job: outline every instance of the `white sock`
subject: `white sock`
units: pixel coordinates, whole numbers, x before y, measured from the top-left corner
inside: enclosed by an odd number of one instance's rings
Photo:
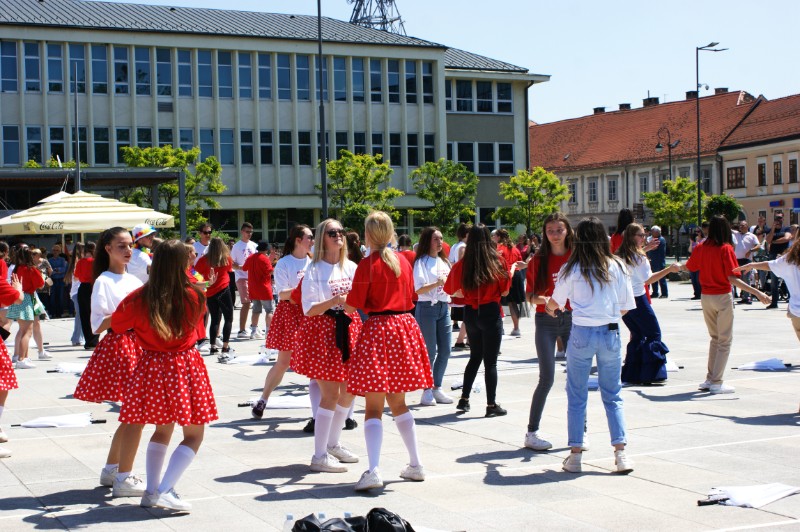
[[[130,472],[127,472],[123,473],[119,472],[116,474],[116,478],[119,483],[123,482],[130,476]]]
[[[2,416],[2,414],[4,410],[4,406],[0,406],[0,419]]]
[[[167,451],[167,445],[150,441],[148,444],[146,452],[146,490],[152,494],[157,490],[161,479],[161,474]]]
[[[119,464],[109,464],[111,463],[104,465],[104,471],[109,472],[113,469],[118,467]]]
[[[168,465],[160,484],[158,488],[159,493],[165,493],[172,489],[196,456],[196,454],[190,447],[183,445],[179,445],[172,454]]]
[[[316,380],[310,380],[309,387],[309,396],[311,404],[312,416],[316,420],[316,415],[321,399],[321,391],[318,384]]]
[[[318,458],[323,457],[327,452],[327,445],[334,415],[334,411],[319,407],[317,410],[315,418],[314,436],[315,452],[314,456]]]
[[[415,421],[412,413],[409,411],[394,418],[395,423],[407,449],[409,454],[410,465],[414,467],[420,465],[417,444],[417,440],[415,428]]]
[[[364,424],[364,432],[369,462],[369,470],[373,471],[379,466],[383,435],[382,419],[374,418],[366,420]]]
[[[338,444],[343,430],[345,421],[348,415],[349,409],[348,409],[337,404],[332,421],[327,442],[327,447],[333,447]]]
[[[347,418],[349,419],[353,419],[355,403],[355,401],[354,400],[351,404],[350,408],[348,409]]]

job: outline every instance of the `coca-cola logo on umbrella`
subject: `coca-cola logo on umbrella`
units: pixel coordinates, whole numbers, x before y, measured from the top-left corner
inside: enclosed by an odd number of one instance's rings
[[[54,222],[43,222],[39,224],[39,230],[64,230],[64,221],[56,221]]]
[[[168,219],[166,218],[156,218],[154,219],[147,219],[146,218],[145,223],[153,226],[154,227],[166,227],[168,223]]]

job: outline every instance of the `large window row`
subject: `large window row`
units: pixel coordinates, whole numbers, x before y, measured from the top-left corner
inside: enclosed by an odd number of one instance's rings
[[[513,113],[513,97],[511,83],[497,82],[482,80],[457,80],[447,79],[445,83],[446,109],[448,112],[481,113]]]
[[[447,144],[447,158],[462,164],[469,170],[479,175],[511,175],[515,173],[514,154],[514,145],[510,143],[457,142]]]
[[[313,80],[318,80],[316,55],[212,50],[202,50],[97,44],[24,42],[0,41],[0,92],[41,92],[45,86],[49,93],[72,92],[102,94],[133,94],[145,96],[213,97],[270,100],[274,95],[280,100],[308,101],[317,99],[317,94],[312,94]],[[323,71],[322,91],[324,101],[352,102],[399,103],[403,97],[408,104],[433,104],[433,63],[428,61],[370,59],[354,57],[326,56]],[[19,79],[18,60],[23,62],[23,80]],[[273,67],[278,85],[273,89]],[[329,91],[329,80],[334,84]]]

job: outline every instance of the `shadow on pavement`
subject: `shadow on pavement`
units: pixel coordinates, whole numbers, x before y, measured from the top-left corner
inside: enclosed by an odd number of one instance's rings
[[[728,400],[739,400],[739,397],[731,396],[725,394],[716,396],[713,394],[699,390],[669,395],[650,395],[641,390],[631,390],[642,398],[655,402],[680,402],[689,400],[714,398]]]
[[[302,426],[295,430],[288,430],[284,428],[278,432],[282,424],[288,424],[297,425],[301,422],[305,422],[307,418],[282,417],[258,420],[250,419],[243,419],[210,424],[209,428],[213,429],[218,428],[231,428],[237,431],[233,435],[234,438],[246,441],[257,441],[275,438],[287,439],[296,438],[313,437],[313,435],[302,432]]]
[[[506,476],[502,474],[507,464],[499,464],[493,462],[519,459],[523,462],[531,462],[533,457],[542,456],[558,460],[560,458],[547,453],[534,453],[526,449],[517,449],[506,451],[496,451],[484,453],[477,453],[457,458],[456,463],[481,463],[486,465],[486,471],[483,483],[489,485],[505,486],[545,484],[572,480],[581,476],[591,476],[600,475],[605,476],[609,474],[597,471],[587,470],[577,474],[560,471],[547,470],[530,474]]]
[[[797,412],[759,416],[742,417],[738,416],[729,416],[717,415],[700,412],[694,412],[689,414],[709,417],[719,419],[726,419],[738,424],[758,426],[797,426],[800,422],[800,413]]]

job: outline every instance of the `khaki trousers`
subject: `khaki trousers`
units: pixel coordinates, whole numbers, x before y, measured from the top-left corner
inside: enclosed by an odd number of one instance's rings
[[[707,379],[711,384],[721,384],[726,366],[728,362],[732,340],[734,309],[732,293],[717,295],[701,294],[701,304],[705,321],[710,337]]]
[[[796,334],[798,338],[799,341],[800,339],[800,317],[795,316],[791,312],[787,311],[787,317],[789,317],[792,323],[792,325]]]

